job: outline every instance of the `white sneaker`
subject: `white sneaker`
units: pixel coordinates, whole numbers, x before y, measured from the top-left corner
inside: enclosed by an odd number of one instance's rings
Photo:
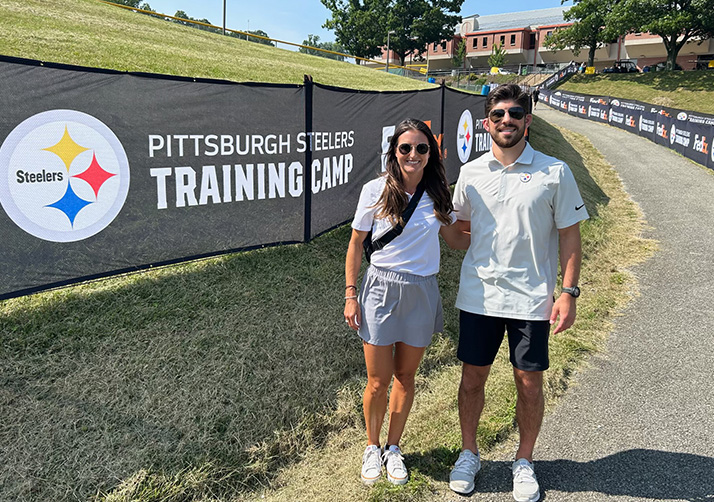
[[[375,445],[368,445],[364,452],[362,461],[361,478],[364,484],[370,485],[376,482],[380,478],[382,467],[381,455],[382,451],[380,447]]]
[[[475,478],[481,467],[479,453],[474,454],[470,449],[464,449],[457,460],[450,474],[450,480],[449,487],[457,493],[464,494],[469,494],[474,490],[475,482]]]
[[[537,502],[540,498],[539,487],[534,470],[534,465],[525,458],[522,458],[515,461],[512,466],[513,480],[513,496],[516,502]]]
[[[389,482],[396,485],[401,485],[406,483],[408,479],[408,473],[399,447],[395,445],[391,445],[383,454],[382,459],[386,467],[387,475]]]

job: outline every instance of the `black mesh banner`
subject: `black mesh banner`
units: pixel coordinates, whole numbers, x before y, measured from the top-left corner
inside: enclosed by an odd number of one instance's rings
[[[415,118],[428,123],[438,140],[441,128],[441,89],[412,92],[360,92],[315,84],[313,91],[313,116],[312,125],[314,144],[312,154],[311,237],[348,220],[353,217],[361,189],[363,184],[379,175],[383,170],[383,160],[396,125],[405,118]]]
[[[649,104],[637,101],[584,95],[542,89],[540,95],[543,102],[556,109],[581,117],[600,122],[606,122],[613,126],[636,134],[674,150],[690,159],[714,170],[714,151],[712,151],[711,143],[714,136],[714,116],[702,114]],[[583,111],[582,101],[587,108]]]
[[[2,252],[0,259],[0,296],[138,267],[278,242],[303,240],[303,161],[298,135],[303,129],[303,88],[296,86],[255,86],[139,77],[123,73],[80,71],[0,62],[0,91],[3,112],[0,118],[0,185]]]
[[[632,133],[639,134],[639,127],[641,114],[646,110],[646,104],[635,101],[622,100],[616,99],[610,99],[610,105],[609,124]]]
[[[246,84],[73,67],[0,57],[0,205],[0,299],[107,275],[216,254],[290,242],[303,242],[352,218],[362,185],[382,171],[382,155],[397,123],[410,116],[429,123],[445,153],[451,183],[457,177],[466,140],[474,144],[464,158],[474,158],[487,147],[478,120],[462,121],[469,109],[481,118],[484,98],[441,88],[408,92],[364,92],[312,84],[300,85]]]
[[[457,180],[461,165],[480,156],[490,149],[491,142],[490,134],[483,128],[483,120],[485,116],[485,108],[486,96],[477,96],[460,91],[445,88],[444,101],[444,123],[443,136],[441,141],[448,182],[453,183]]]

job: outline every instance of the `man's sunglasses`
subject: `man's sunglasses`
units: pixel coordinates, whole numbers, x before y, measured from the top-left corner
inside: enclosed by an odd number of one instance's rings
[[[407,155],[411,152],[414,147],[417,153],[421,155],[425,155],[429,150],[429,145],[425,143],[420,143],[416,145],[412,145],[405,143],[403,143],[398,146],[398,151],[403,155]]]
[[[523,107],[517,106],[519,107],[513,107],[506,109],[492,109],[489,113],[489,117],[494,123],[500,122],[504,118],[507,110],[510,117],[516,120],[521,120],[525,116],[526,112]]]

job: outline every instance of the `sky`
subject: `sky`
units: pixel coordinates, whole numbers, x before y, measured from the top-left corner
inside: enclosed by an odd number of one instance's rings
[[[318,35],[321,42],[335,41],[334,33],[321,27],[332,13],[318,0],[226,0],[226,28],[243,31],[252,30],[262,30],[272,38],[297,43],[307,39],[308,34]],[[198,19],[206,18],[215,26],[223,26],[223,0],[145,0],[155,11],[172,16],[177,10],[183,10],[188,16]],[[462,7],[461,16],[497,14],[562,6],[560,0],[513,0],[505,1],[465,0]],[[572,7],[572,1],[568,0],[563,5]],[[291,47],[283,45],[286,49]]]

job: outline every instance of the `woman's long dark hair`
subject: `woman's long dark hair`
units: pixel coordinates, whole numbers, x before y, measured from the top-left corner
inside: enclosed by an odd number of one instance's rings
[[[445,169],[441,157],[439,146],[430,128],[422,121],[410,118],[403,121],[396,127],[395,132],[390,141],[389,148],[386,154],[386,186],[375,206],[379,209],[375,215],[379,218],[388,218],[394,223],[400,220],[402,214],[408,204],[408,198],[405,192],[404,182],[396,154],[400,136],[411,129],[425,134],[429,144],[429,159],[424,169],[422,181],[425,185],[425,190],[434,202],[434,211],[438,220],[444,224],[450,225],[452,221],[450,215],[453,211],[451,196],[446,180]]]

